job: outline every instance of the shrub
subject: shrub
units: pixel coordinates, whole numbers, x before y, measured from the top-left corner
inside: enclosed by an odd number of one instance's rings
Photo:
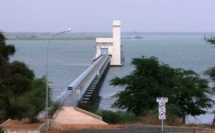
[[[104,119],[102,120],[110,124],[116,124],[131,123],[136,122],[138,120],[137,117],[133,114],[122,112],[114,112],[106,110],[102,110],[98,111],[95,113],[99,115]]]

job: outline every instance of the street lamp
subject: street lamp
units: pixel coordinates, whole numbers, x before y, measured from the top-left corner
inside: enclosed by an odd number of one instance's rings
[[[48,111],[48,104],[49,100],[48,102],[49,98],[48,100],[49,96],[48,98],[49,94],[48,96],[49,91],[48,88],[49,88],[48,81],[49,67],[48,69],[49,59],[49,45],[54,38],[59,35],[67,32],[71,31],[70,27],[69,29],[61,32],[57,33],[50,38],[49,41],[47,45],[47,50],[46,54],[47,52],[46,58],[47,56],[46,63],[46,104],[45,111],[46,115],[45,113],[46,117],[46,130],[47,130],[49,126]]]

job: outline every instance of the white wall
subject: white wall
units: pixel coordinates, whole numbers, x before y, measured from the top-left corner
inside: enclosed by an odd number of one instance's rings
[[[113,55],[111,61],[111,65],[122,65],[121,62],[121,22],[118,20],[114,20],[113,23]]]
[[[117,65],[122,65],[121,60],[121,22],[118,20],[114,20],[113,23],[113,38],[96,38],[96,57],[100,56],[101,54],[101,49],[104,48],[108,48],[108,54],[112,55],[112,56],[111,60],[110,65],[119,66]]]
[[[96,54],[96,58],[101,55],[101,49],[104,48],[108,48],[108,51],[111,56],[113,53],[113,38],[96,38],[96,52],[97,50]]]

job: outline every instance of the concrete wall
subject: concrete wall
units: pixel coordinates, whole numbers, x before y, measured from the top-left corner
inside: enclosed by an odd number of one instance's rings
[[[96,52],[97,50],[96,54],[96,58],[100,56],[101,54],[101,49],[104,48],[108,48],[108,51],[111,56],[113,53],[113,38],[96,38]]]
[[[101,49],[103,48],[107,48],[108,50],[108,54],[112,56],[110,64],[112,66],[120,66],[122,65],[121,58],[121,22],[118,20],[114,20],[113,23],[113,38],[96,38],[96,57],[100,56],[102,54]]]
[[[121,22],[118,20],[114,20],[113,23],[113,52],[111,61],[111,65],[122,65],[121,62]]]

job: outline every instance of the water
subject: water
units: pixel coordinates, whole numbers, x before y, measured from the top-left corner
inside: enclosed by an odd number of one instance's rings
[[[208,44],[201,38],[203,37],[198,35],[194,36],[187,36],[183,35],[181,36],[145,36],[143,40],[123,40],[123,48],[126,60],[126,65],[121,68],[111,68],[109,71],[101,90],[100,94],[102,98],[100,105],[100,109],[110,109],[110,103],[112,104],[114,101],[114,99],[110,97],[115,94],[119,91],[123,90],[123,88],[109,86],[109,81],[115,76],[121,77],[129,73],[133,70],[133,67],[129,65],[133,57],[137,57],[146,56],[146,57],[155,56],[159,58],[159,60],[176,68],[180,68],[189,69],[193,70],[200,74],[202,74],[207,68],[215,66],[215,46]],[[202,115],[198,117],[194,118],[189,117],[187,120],[188,123],[210,123],[213,117],[210,113],[206,115]]]
[[[75,40],[71,41],[67,40],[55,40],[50,43],[49,48],[49,55],[48,66],[49,74],[48,79],[52,88],[52,95],[54,100],[61,92],[65,90],[70,83],[77,77],[90,65],[91,59],[95,51],[93,46],[95,45],[94,41],[90,40]],[[48,41],[44,40],[26,40],[22,41],[18,40],[14,40],[12,41],[8,41],[8,43],[13,44],[14,44],[16,48],[16,52],[12,60],[17,60],[22,61],[29,65],[30,69],[34,70],[36,76],[39,77],[46,75],[47,65],[47,47]]]
[[[203,34],[178,34],[174,35],[170,34],[142,34],[143,39],[125,39],[126,38],[133,38],[136,34],[131,34],[122,36],[124,39],[122,39],[123,51],[126,61],[125,66],[121,67],[114,67],[110,68],[104,83],[101,88],[100,95],[102,99],[99,108],[102,109],[111,109],[110,107],[114,100],[111,96],[124,89],[123,88],[110,86],[109,82],[114,76],[122,77],[129,73],[133,70],[133,66],[130,65],[132,58],[137,58],[143,56],[149,57],[151,56],[155,56],[159,58],[159,60],[176,68],[180,68],[189,69],[193,70],[200,74],[210,67],[215,66],[215,47],[209,44],[203,40]],[[49,80],[53,89],[53,98],[55,98],[64,90],[68,88],[66,87],[90,65],[91,59],[95,54],[95,40],[53,40],[49,46],[49,61],[48,65],[49,71]],[[46,56],[46,50],[48,41],[42,40],[30,40],[32,41],[27,40],[21,41],[16,40],[12,40],[7,43],[14,44],[17,50],[15,55],[11,60],[18,60],[23,61],[28,64],[30,68],[34,70],[37,77],[40,77],[46,74],[47,63]],[[199,116],[195,119],[189,117],[189,122],[195,122],[206,123],[210,122],[212,118],[211,114]]]

